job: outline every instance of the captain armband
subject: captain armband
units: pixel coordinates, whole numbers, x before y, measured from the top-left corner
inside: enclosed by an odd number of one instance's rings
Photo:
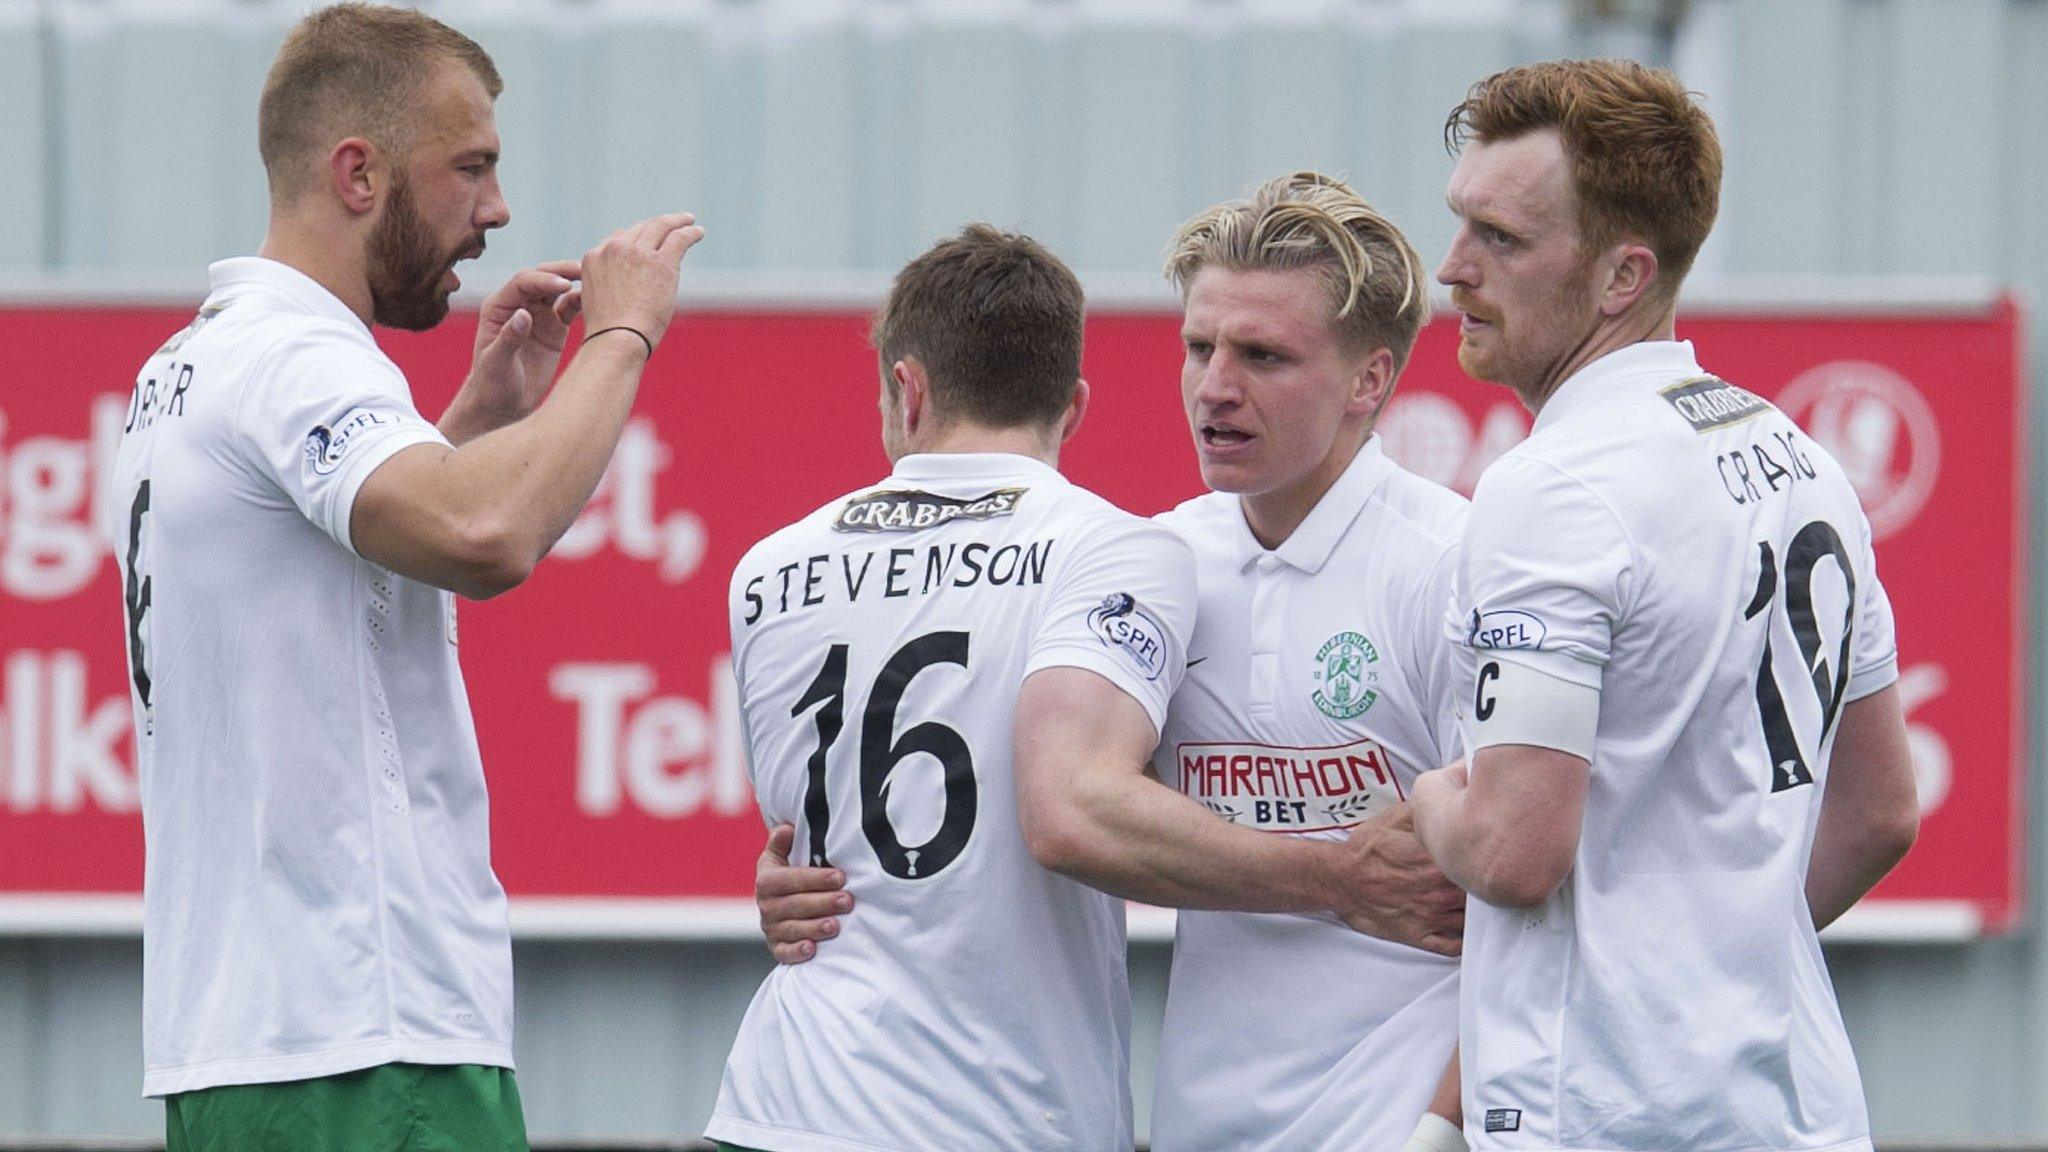
[[[1530,745],[1562,751],[1591,761],[1600,707],[1600,688],[1570,681],[1513,661],[1482,654],[1472,699],[1470,748],[1474,754],[1482,747],[1510,744]]]

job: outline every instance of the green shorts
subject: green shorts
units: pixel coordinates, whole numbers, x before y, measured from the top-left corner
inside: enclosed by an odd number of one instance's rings
[[[437,1066],[398,1063],[308,1080],[213,1087],[166,1097],[166,1152],[414,1152],[530,1152],[518,1092],[511,1070],[477,1065]]]

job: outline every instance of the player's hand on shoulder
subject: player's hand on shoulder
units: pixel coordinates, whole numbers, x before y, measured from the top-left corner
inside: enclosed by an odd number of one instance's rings
[[[844,891],[845,875],[834,867],[796,867],[789,862],[796,829],[788,823],[774,826],[756,866],[756,897],[762,932],[771,953],[780,964],[798,964],[814,956],[819,944],[839,934],[838,916],[853,909],[853,894]]]
[[[1466,894],[1442,874],[1415,835],[1412,809],[1406,804],[1394,804],[1357,825],[1342,846],[1346,849],[1335,911],[1354,930],[1449,957],[1461,953]]]
[[[682,256],[706,234],[689,212],[658,215],[615,232],[587,253],[582,261],[582,305],[587,333],[594,334],[613,327],[627,327],[645,336],[650,344],[658,345],[674,312]],[[611,336],[606,339],[633,339],[629,336]]]

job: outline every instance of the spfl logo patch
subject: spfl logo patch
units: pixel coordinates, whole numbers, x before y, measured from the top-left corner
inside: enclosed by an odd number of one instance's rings
[[[1088,613],[1087,622],[1090,628],[1106,646],[1123,653],[1148,681],[1157,681],[1165,669],[1167,656],[1164,632],[1158,621],[1137,604],[1135,597],[1127,593],[1115,593],[1106,597]]]
[[[1350,719],[1364,713],[1377,699],[1378,654],[1371,640],[1357,632],[1344,631],[1330,637],[1316,652],[1313,679],[1319,686],[1312,693],[1312,700],[1323,713],[1337,719]]]
[[[352,444],[359,442],[370,430],[393,426],[398,422],[392,417],[366,408],[355,408],[346,413],[332,425],[318,425],[308,434],[303,448],[309,466],[318,475],[331,475],[339,466]]]
[[[1741,422],[1770,408],[1768,403],[1750,392],[1713,377],[1701,377],[1681,382],[1659,392],[1699,433]]]
[[[834,530],[845,532],[875,532],[918,531],[956,520],[987,520],[1014,514],[1027,488],[1007,488],[989,492],[977,497],[958,498],[914,490],[880,490],[848,501],[833,522]]]
[[[1484,612],[1474,609],[1468,628],[1468,642],[1471,647],[1481,649],[1536,649],[1547,636],[1547,627],[1540,618],[1529,612],[1511,609],[1500,609]]]

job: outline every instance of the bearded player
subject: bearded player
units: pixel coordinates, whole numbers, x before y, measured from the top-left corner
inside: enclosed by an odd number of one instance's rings
[[[147,851],[144,886],[144,1091],[164,1098],[170,1152],[284,1152],[449,1147],[506,1152],[527,1147],[513,1068],[511,951],[505,896],[490,866],[485,777],[458,663],[453,595],[490,596],[522,582],[591,495],[619,437],[645,365],[673,314],[680,258],[703,234],[687,216],[660,217],[615,235],[583,258],[522,272],[486,301],[471,376],[437,424],[417,413],[406,380],[373,340],[372,325],[428,329],[446,316],[458,264],[511,215],[497,184],[496,67],[474,40],[415,11],[350,3],[315,12],[287,35],[263,87],[257,137],[270,182],[271,222],[259,255],[216,262],[200,313],[141,368],[117,460],[121,568]],[[554,377],[579,302],[588,334],[567,370]]]

